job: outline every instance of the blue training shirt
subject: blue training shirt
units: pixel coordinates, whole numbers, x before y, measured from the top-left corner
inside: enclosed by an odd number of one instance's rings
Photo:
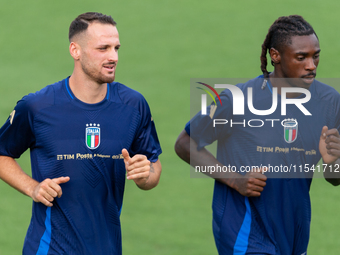
[[[272,86],[269,81],[266,88],[262,91],[263,75],[242,84],[235,85],[241,89],[245,97],[245,115],[233,115],[233,98],[231,92],[226,89],[220,95],[223,107],[217,100],[217,108],[212,120],[209,116],[210,105],[207,110],[208,115],[197,114],[185,127],[186,132],[198,143],[198,150],[217,140],[217,160],[226,166],[234,166],[237,171],[254,166],[267,166],[278,167],[282,166],[297,172],[292,174],[280,172],[277,176],[266,173],[269,178],[260,197],[244,197],[235,190],[215,180],[213,203],[213,229],[216,245],[220,255],[243,254],[250,254],[301,255],[306,253],[309,238],[311,215],[309,191],[314,171],[305,171],[305,163],[310,168],[315,167],[321,158],[319,150],[319,143],[322,127],[340,129],[340,94],[333,88],[315,80],[310,87],[311,99],[302,105],[313,115],[307,116],[293,104],[287,104],[287,111],[285,116],[281,116],[281,98],[279,94],[277,108],[272,114],[265,116],[254,115],[247,107],[247,101],[248,87],[253,89],[253,104],[255,109],[262,110],[270,109],[272,105]],[[295,119],[298,125],[291,131],[280,123],[286,119]],[[213,119],[229,120],[227,124],[220,124],[213,128]],[[234,124],[231,127],[231,119]]]
[[[41,203],[33,202],[33,210],[31,222],[28,229],[23,248],[23,255],[66,254],[82,255],[105,254],[117,255],[122,254],[120,218],[126,174],[125,166],[121,151],[126,148],[132,156],[136,154],[144,154],[152,162],[156,162],[161,152],[160,146],[148,104],[141,94],[117,82],[107,84],[107,94],[104,100],[96,104],[86,104],[75,97],[69,87],[68,78],[46,87],[40,91],[26,96],[18,102],[11,116],[0,130],[0,155],[17,158],[30,147],[31,155],[32,177],[40,182],[47,178],[55,178],[63,176],[69,176],[71,181],[61,184],[63,195],[53,201],[53,207],[47,207]]]

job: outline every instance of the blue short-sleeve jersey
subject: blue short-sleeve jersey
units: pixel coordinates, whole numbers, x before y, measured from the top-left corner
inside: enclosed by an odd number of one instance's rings
[[[17,104],[10,117],[0,130],[0,155],[18,158],[26,150],[30,148],[32,170],[32,177],[40,182],[47,178],[55,178],[63,176],[70,176],[70,181],[61,185],[63,193],[61,197],[54,200],[52,208],[47,207],[40,203],[33,202],[33,211],[31,220],[24,243],[23,254],[27,255],[36,254],[121,254],[121,235],[120,218],[126,174],[125,166],[121,151],[126,148],[132,156],[136,154],[144,154],[152,162],[156,162],[161,152],[160,146],[148,104],[141,94],[117,82],[107,84],[107,94],[104,100],[96,104],[86,104],[75,97],[69,87],[68,78],[46,87],[40,91],[23,97]]]
[[[326,126],[340,130],[340,95],[336,90],[327,85],[315,80],[310,87],[311,99],[302,105],[312,114],[307,116],[294,104],[287,104],[286,115],[282,116],[281,107],[281,98],[278,94],[278,101],[276,110],[268,116],[257,116],[249,110],[245,99],[244,115],[233,115],[233,97],[230,91],[226,89],[220,95],[222,106],[217,100],[217,108],[213,118],[199,113],[186,125],[185,130],[197,143],[199,149],[217,140],[217,160],[226,166],[232,166],[242,174],[251,167],[272,166],[271,173],[265,173],[269,177],[260,197],[244,197],[235,190],[219,182],[215,181],[213,201],[213,230],[217,248],[220,255],[241,254],[292,254],[300,255],[306,253],[309,237],[311,212],[309,192],[313,171],[304,171],[308,168],[316,167],[321,157],[319,150],[319,143],[322,127]],[[254,108],[260,110],[270,109],[272,105],[272,86],[269,81],[265,89],[261,89],[263,82],[263,75],[242,84],[236,85],[243,93],[247,100],[248,88],[252,88]],[[287,119],[294,119],[297,125],[290,129],[284,127]],[[213,126],[214,119],[220,119],[219,123],[226,123]],[[284,167],[292,172],[291,174],[282,172]],[[280,172],[272,175],[275,168]],[[211,106],[207,108],[208,115]]]

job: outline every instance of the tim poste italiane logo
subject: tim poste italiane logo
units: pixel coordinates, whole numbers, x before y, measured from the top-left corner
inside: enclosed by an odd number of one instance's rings
[[[243,127],[248,127],[252,128],[261,127],[266,124],[274,127],[276,123],[280,123],[284,130],[284,139],[287,143],[291,143],[296,140],[298,133],[298,123],[296,119],[292,119],[290,118],[281,120],[279,119],[255,119],[243,120],[243,122],[236,122],[231,119],[219,119],[213,118],[217,107],[216,100],[213,98],[214,104],[210,106],[210,117],[213,121],[213,127],[220,125],[230,125],[230,127],[237,125],[243,125]],[[278,95],[276,86],[272,88],[272,104],[269,110],[260,110],[254,108],[253,101],[253,87],[247,87],[248,98],[246,99],[243,93],[241,89],[234,85],[228,84],[215,84],[213,88],[223,89],[227,89],[231,92],[233,100],[233,115],[244,115],[245,101],[246,100],[248,108],[251,113],[258,116],[266,116],[274,113],[277,108],[278,102]],[[309,116],[313,115],[302,105],[309,101],[311,97],[310,91],[306,89],[297,87],[283,87],[281,90],[281,116],[286,116],[286,109],[288,104],[293,104],[305,115]],[[201,115],[207,115],[207,110],[206,94],[201,94]],[[300,93],[305,95],[305,97],[293,98],[287,98],[287,93]],[[198,82],[199,83],[211,89],[217,95],[217,91],[207,84]],[[212,97],[212,95],[208,90],[200,88]],[[222,102],[219,96],[216,97],[219,99],[222,107]]]

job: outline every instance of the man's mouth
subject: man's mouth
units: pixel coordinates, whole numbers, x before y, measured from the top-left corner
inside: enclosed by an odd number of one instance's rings
[[[302,77],[303,81],[305,82],[303,83],[310,84],[314,81],[316,74],[317,73],[309,73],[311,74],[303,75]]]
[[[307,79],[314,79],[316,75],[315,73],[312,73],[302,76],[302,78]]]
[[[116,66],[116,64],[107,64],[102,66],[104,67],[104,68],[110,71],[114,71],[114,70]]]

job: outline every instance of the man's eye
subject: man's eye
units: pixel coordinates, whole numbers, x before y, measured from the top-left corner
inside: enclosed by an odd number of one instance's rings
[[[301,61],[305,59],[305,57],[301,56],[296,58],[298,59],[297,60]]]

